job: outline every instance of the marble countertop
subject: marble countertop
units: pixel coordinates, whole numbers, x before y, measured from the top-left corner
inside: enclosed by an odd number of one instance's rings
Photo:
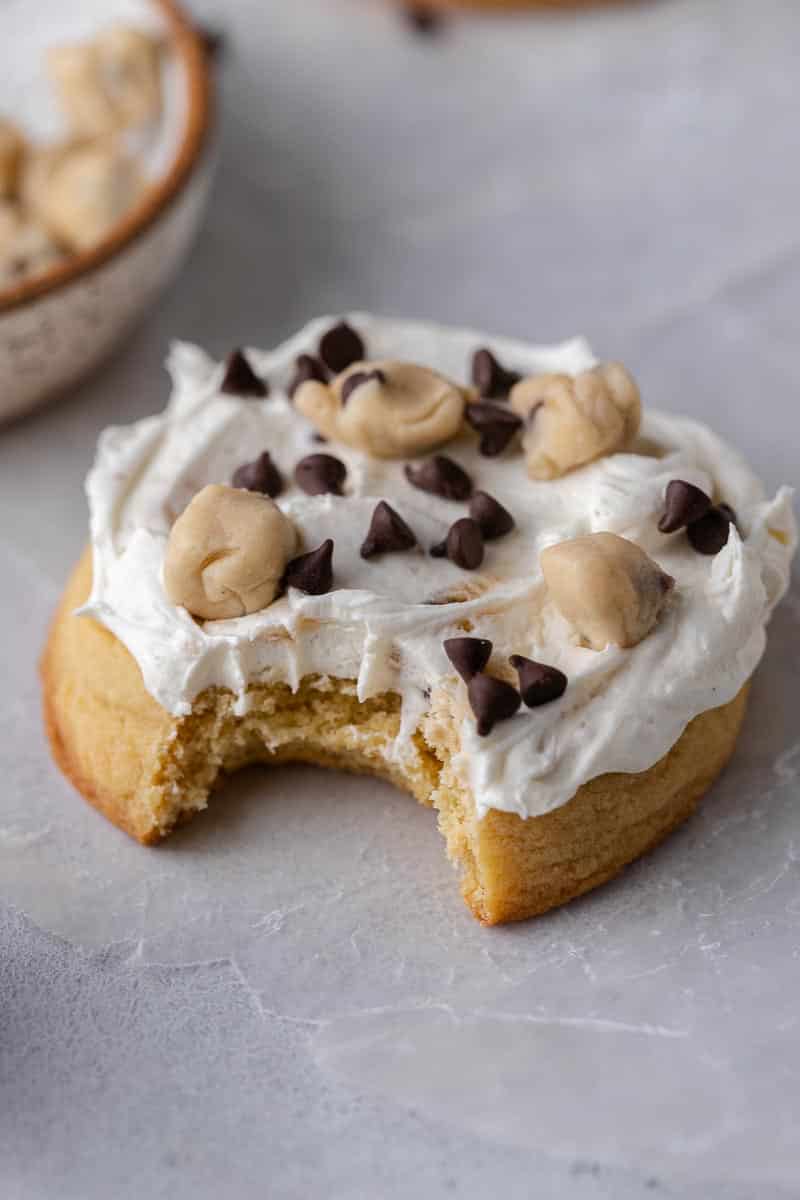
[[[795,0],[656,0],[582,14],[453,20],[434,37],[416,36],[378,0],[203,0],[194,10],[227,23],[231,43],[223,66],[220,168],[206,227],[183,274],[116,358],[75,393],[0,433],[0,620],[3,654],[0,742],[0,1192],[6,1200],[273,1198],[432,1198],[776,1200],[800,1193],[800,865],[798,677],[800,666],[800,585],[777,612],[735,762],[690,824],[612,885],[535,923],[487,931],[464,909],[431,814],[385,786],[295,767],[239,776],[205,816],[156,851],[139,848],[84,806],[51,766],[40,727],[34,662],[61,584],[87,532],[82,482],[100,428],[159,409],[169,388],[161,365],[169,337],[195,339],[219,355],[238,343],[272,345],[316,312],[363,308],[465,324],[543,341],[585,332],[600,353],[629,363],[651,403],[713,422],[752,459],[770,487],[797,481],[800,277],[800,194],[796,110],[800,23]]]

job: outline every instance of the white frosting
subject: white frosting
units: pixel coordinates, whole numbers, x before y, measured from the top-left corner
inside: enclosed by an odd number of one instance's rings
[[[323,317],[273,352],[248,350],[249,361],[271,386],[267,400],[240,399],[218,392],[223,370],[195,346],[176,344],[168,360],[175,390],[164,414],[103,433],[87,483],[94,555],[94,587],[85,609],[125,643],[141,668],[145,686],[163,707],[177,715],[189,713],[194,698],[211,685],[230,688],[244,713],[249,683],[285,681],[295,688],[307,673],[356,679],[361,700],[391,688],[401,695],[403,720],[394,753],[403,756],[435,686],[444,689],[460,727],[462,750],[454,766],[472,788],[480,815],[492,808],[536,816],[568,801],[582,783],[607,771],[644,771],[667,752],[693,716],[731,700],[755,668],[765,648],[765,621],[787,586],[796,536],[788,488],[770,500],[739,455],[708,429],[690,420],[644,410],[642,452],[612,455],[555,481],[531,482],[520,452],[482,458],[470,433],[445,449],[485,489],[513,513],[516,529],[488,545],[482,569],[470,573],[420,550],[363,560],[358,552],[377,499],[385,498],[399,511],[427,550],[468,507],[421,492],[406,482],[402,462],[372,460],[340,444],[320,448],[285,394],[297,354],[312,351],[332,319]],[[289,484],[277,502],[297,524],[309,549],[333,537],[335,591],[314,597],[293,590],[263,611],[235,620],[199,623],[169,602],[162,585],[162,563],[170,525],[196,492],[210,482],[229,482],[234,469],[267,448]],[[602,529],[636,540],[676,581],[675,597],[654,630],[634,649],[607,648],[603,653],[581,648],[547,597],[537,559],[544,545]],[[563,698],[498,724],[487,738],[478,737],[462,683],[454,674],[441,645],[466,620],[504,656],[517,652],[561,668],[570,679]],[[364,336],[369,357],[415,360],[464,382],[472,350],[488,343],[504,364],[527,373],[555,370],[573,374],[595,363],[592,352],[581,338],[548,349],[430,325],[353,314],[348,319]],[[656,527],[668,481],[686,479],[734,506],[743,536],[732,529],[726,547],[712,559],[694,552],[684,534],[662,535]],[[293,467],[303,455],[327,449],[347,464],[346,496],[305,496],[291,483]],[[455,603],[425,603],[464,586],[475,589],[471,597]]]

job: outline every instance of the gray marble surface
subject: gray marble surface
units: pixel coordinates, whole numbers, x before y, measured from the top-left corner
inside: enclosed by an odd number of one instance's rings
[[[469,324],[545,341],[583,331],[602,353],[630,362],[650,403],[695,413],[726,431],[773,485],[797,481],[800,265],[800,195],[796,111],[800,16],[795,0],[663,0],[584,15],[453,21],[437,38],[417,39],[378,0],[208,0],[196,9],[227,22],[233,40],[224,68],[220,172],[206,228],[183,275],[116,360],[71,397],[0,433],[0,621],[3,669],[0,731],[0,1193],[6,1200],[249,1197],[458,1197],[767,1200],[800,1195],[800,936],[800,728],[797,717],[800,599],[797,585],[777,616],[735,763],[690,824],[611,886],[534,924],[484,931],[463,908],[431,815],[386,787],[296,768],[240,776],[202,819],[157,851],[139,849],[83,805],[51,766],[39,725],[33,662],[64,575],[86,537],[81,481],[101,427],[160,408],[168,391],[160,365],[170,336],[194,338],[220,354],[237,342],[270,345],[316,312],[358,307]]]

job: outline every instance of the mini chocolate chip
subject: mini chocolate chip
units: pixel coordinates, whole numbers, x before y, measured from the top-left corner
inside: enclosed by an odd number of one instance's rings
[[[521,375],[502,366],[488,348],[480,348],[473,354],[471,375],[473,384],[482,398],[500,398],[505,399],[513,386],[521,379]]]
[[[477,722],[477,731],[480,736],[488,736],[496,722],[508,719],[516,713],[520,705],[520,695],[512,685],[504,681],[485,674],[477,674],[469,681],[467,687],[468,698]]]
[[[447,499],[462,501],[468,499],[472,493],[472,479],[457,462],[443,455],[436,455],[419,465],[406,464],[405,473],[407,480],[414,486],[422,490]]]
[[[721,505],[712,508],[702,517],[687,527],[687,535],[691,545],[699,553],[706,555],[716,555],[726,544],[728,540],[730,525],[735,524],[732,511],[727,505]]]
[[[329,329],[321,338],[318,349],[319,356],[327,367],[333,372],[337,374],[344,370],[351,364],[364,358],[365,352],[364,344],[359,334],[345,322],[341,321]]]
[[[537,662],[521,655],[512,655],[509,660],[512,667],[517,671],[519,679],[519,688],[523,702],[528,707],[535,707],[558,699],[565,691],[568,683],[567,676],[557,668]]]
[[[333,579],[332,561],[334,544],[333,539],[327,539],[318,548],[295,558],[288,563],[283,579],[284,588],[293,587],[312,595],[321,595],[331,590]]]
[[[445,540],[431,547],[430,554],[435,557],[446,557],[456,565],[464,569],[474,570],[482,563],[484,555],[484,543],[480,528],[477,522],[471,518],[461,518],[452,524]]]
[[[274,463],[269,453],[265,451],[258,458],[251,462],[243,464],[234,472],[232,479],[232,487],[262,493],[274,498],[283,490],[284,482],[280,472]]]
[[[221,392],[243,396],[266,397],[269,389],[266,383],[254,372],[241,349],[237,349],[228,354],[225,371],[221,386]]]
[[[361,556],[366,559],[382,553],[409,550],[417,544],[417,539],[408,525],[390,505],[382,500],[377,504],[372,516],[369,530],[360,550]]]
[[[342,406],[346,403],[351,393],[364,384],[373,381],[383,384],[386,382],[386,377],[383,371],[377,368],[369,371],[356,371],[347,378],[342,385],[340,395]]]
[[[346,466],[334,456],[323,453],[317,453],[305,457],[298,462],[295,468],[294,477],[298,486],[308,495],[318,495],[328,493],[342,495],[342,486],[347,474]]]
[[[444,640],[443,647],[449,660],[466,684],[475,676],[481,673],[489,661],[492,650],[492,642],[486,639],[467,637],[457,637]]]
[[[222,30],[216,27],[199,23],[195,25],[195,30],[206,54],[210,60],[214,61],[223,53],[226,47],[227,37]]]
[[[490,495],[483,491],[476,491],[472,497],[469,508],[469,516],[476,521],[485,540],[492,540],[503,536],[513,529],[515,523],[511,514],[496,500]]]
[[[437,32],[441,27],[443,19],[440,13],[435,9],[426,4],[420,3],[407,3],[405,7],[406,20],[413,31],[422,34],[431,34]]]
[[[295,373],[288,387],[288,396],[293,397],[297,389],[304,383],[312,380],[322,383],[327,383],[327,372],[322,362],[314,356],[307,354],[302,354],[295,360]]]
[[[711,507],[711,500],[701,489],[684,480],[674,479],[668,483],[665,495],[665,507],[657,528],[663,533],[672,533],[689,525],[706,515]]]
[[[313,431],[311,435],[311,441],[318,444],[328,444],[328,439],[323,435],[317,431]]]
[[[522,426],[522,418],[509,410],[487,402],[474,402],[466,405],[465,414],[466,420],[480,435],[479,452],[485,456],[496,456],[504,450],[515,434]]]

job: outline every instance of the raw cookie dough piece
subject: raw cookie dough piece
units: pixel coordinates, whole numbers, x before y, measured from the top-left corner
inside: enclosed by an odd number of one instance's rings
[[[456,435],[461,428],[466,400],[465,390],[435,371],[407,362],[384,361],[368,363],[354,363],[327,385],[314,380],[303,381],[294,394],[294,404],[323,435],[383,459],[400,458],[421,454],[444,443]]]
[[[277,596],[287,562],[297,548],[298,536],[292,523],[269,498],[261,494],[219,485],[209,485],[197,494],[172,527],[167,546],[164,565],[164,584],[170,599],[200,619],[231,619],[266,608]]]
[[[100,34],[96,40],[106,90],[111,98],[119,122],[124,126],[141,126],[157,119],[161,110],[160,47],[156,39],[140,30],[122,26],[116,26]]]
[[[161,90],[158,41],[143,32],[125,27],[114,27],[90,42],[53,48],[48,52],[48,68],[73,135],[78,138],[93,138],[110,134],[129,126],[138,126],[155,119],[161,110]]]
[[[132,207],[143,191],[144,181],[134,160],[108,143],[86,143],[52,147],[32,155],[23,175],[23,199],[35,215],[54,237],[72,250],[79,251],[99,242]]]
[[[591,648],[602,651],[609,643],[629,648],[641,641],[654,626],[674,586],[674,581],[636,544],[612,533],[601,532],[560,542],[542,551],[540,561],[547,586],[557,607]]]
[[[0,203],[0,286],[10,286],[29,276],[40,273],[62,260],[63,254],[46,229],[34,219],[26,216],[16,205],[6,201]]]
[[[17,189],[20,171],[26,147],[25,139],[17,127],[10,121],[0,117],[0,198],[6,199],[14,195]]]
[[[598,365],[577,375],[547,374],[529,377],[514,385],[510,395],[510,407],[526,421],[527,427],[522,439],[529,475],[536,480],[553,479],[598,458],[624,449],[635,439],[641,420],[641,405],[638,387],[626,369],[619,362]]]
[[[119,127],[119,118],[111,98],[104,84],[100,60],[96,47],[91,43],[50,48],[47,55],[48,71],[56,89],[63,110],[71,130],[76,137],[93,138],[114,133]]]

